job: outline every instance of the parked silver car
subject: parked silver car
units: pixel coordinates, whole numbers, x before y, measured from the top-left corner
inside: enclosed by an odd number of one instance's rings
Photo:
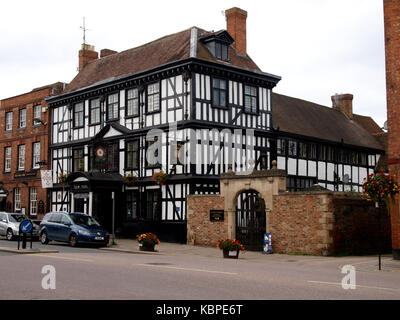
[[[14,213],[0,212],[0,235],[2,236],[6,236],[7,240],[13,240],[15,236],[19,236],[19,226],[21,221],[28,219],[28,217],[22,214],[18,213]],[[32,234],[33,237],[39,237],[39,227],[37,224],[33,223],[33,227]],[[27,236],[30,236],[29,232]]]

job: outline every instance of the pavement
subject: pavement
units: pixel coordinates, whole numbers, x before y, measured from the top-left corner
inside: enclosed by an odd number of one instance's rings
[[[392,255],[382,255],[381,266],[381,270],[379,270],[378,263],[378,255],[360,256],[350,256],[338,257],[328,256],[328,257],[309,255],[289,254],[265,254],[262,252],[247,251],[244,253],[240,251],[239,259],[260,263],[277,262],[287,263],[291,262],[304,263],[308,263],[326,261],[335,261],[339,263],[339,270],[346,264],[350,264],[356,267],[357,271],[372,272],[400,272],[400,260],[393,260]],[[155,247],[155,252],[151,252],[139,251],[139,247],[137,241],[133,239],[120,239],[116,238],[115,245],[110,244],[108,247],[101,248],[101,250],[121,252],[133,254],[162,255],[180,255],[213,258],[222,258],[222,251],[214,247],[197,246],[185,244],[162,242]]]
[[[0,247],[0,252],[6,252],[20,254],[31,254],[50,253],[57,253],[60,251],[56,250],[46,250],[34,248],[30,249],[31,248],[21,249],[6,247]]]

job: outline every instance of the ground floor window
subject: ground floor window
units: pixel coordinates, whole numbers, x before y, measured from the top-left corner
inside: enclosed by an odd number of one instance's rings
[[[31,187],[30,190],[30,215],[32,216],[36,216],[37,214],[37,188],[35,187]]]
[[[20,211],[21,209],[21,192],[19,188],[15,188],[14,191],[14,205],[15,211]]]
[[[127,211],[126,217],[128,220],[135,219],[138,217],[137,206],[138,208],[138,192],[136,191],[127,191],[126,197],[126,201]]]
[[[159,193],[158,189],[153,191],[147,191],[146,196],[147,194],[146,205],[146,219],[149,220],[158,220],[158,213]]]

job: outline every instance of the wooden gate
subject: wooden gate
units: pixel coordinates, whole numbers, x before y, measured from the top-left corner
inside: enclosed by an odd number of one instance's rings
[[[263,250],[264,234],[266,231],[266,221],[265,202],[258,192],[251,189],[240,194],[238,197],[236,209],[236,239],[240,241],[244,246],[246,250],[253,251]]]

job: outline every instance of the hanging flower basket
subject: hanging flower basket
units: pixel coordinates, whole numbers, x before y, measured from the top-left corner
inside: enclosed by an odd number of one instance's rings
[[[126,174],[128,175],[124,175],[124,180],[126,184],[130,187],[134,186],[135,183],[137,179],[137,177],[132,174]]]
[[[160,172],[155,172],[152,177],[152,181],[159,185],[164,185],[167,180],[168,180],[169,176],[168,174],[162,171],[158,171]]]
[[[66,173],[62,173],[58,175],[58,179],[59,183],[64,184],[67,182],[68,175]]]
[[[243,246],[238,240],[234,239],[226,239],[224,240],[218,240],[217,248],[223,250],[223,257],[226,258],[238,259],[240,250],[241,252],[242,250],[245,254],[245,250]]]
[[[142,251],[154,251],[155,244],[156,245],[160,243],[160,242],[158,238],[155,234],[151,233],[146,233],[137,236],[137,240],[139,244],[139,250]]]
[[[364,179],[363,188],[363,193],[366,194],[367,198],[372,201],[379,203],[382,201],[386,202],[387,209],[390,210],[390,200],[394,201],[396,196],[400,190],[395,180],[395,177],[391,177],[391,176],[380,171],[379,173],[369,175],[368,178]]]

